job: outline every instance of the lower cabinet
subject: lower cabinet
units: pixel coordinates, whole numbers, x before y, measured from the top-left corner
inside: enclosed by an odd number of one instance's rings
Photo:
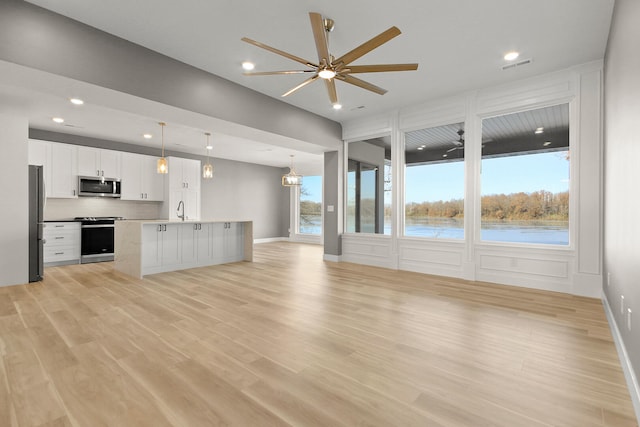
[[[187,222],[189,223],[163,223],[143,224],[142,229],[142,244],[141,253],[142,275],[217,264],[235,262],[244,260],[244,228],[242,223],[233,222],[213,223]]]
[[[211,224],[213,227],[213,259],[218,263],[223,263],[241,261],[244,257],[244,232],[243,223],[229,222]]]
[[[81,224],[78,222],[46,222],[43,229],[44,247],[44,256],[43,261],[45,267],[68,264],[76,264],[80,263],[81,229]]]

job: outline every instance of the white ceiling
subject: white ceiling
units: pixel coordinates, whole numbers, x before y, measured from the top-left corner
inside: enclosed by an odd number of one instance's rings
[[[437,0],[351,1],[325,0],[321,3],[308,0],[235,1],[169,0],[30,0],[35,4],[80,21],[291,104],[339,122],[382,112],[440,97],[515,80],[603,58],[611,19],[613,0]],[[330,37],[330,52],[338,57],[395,24],[403,33],[355,62],[363,64],[419,62],[419,71],[363,74],[357,76],[390,91],[383,96],[337,81],[338,95],[344,108],[338,112],[332,109],[323,84],[316,82],[285,98],[279,96],[306,78],[298,75],[243,77],[240,64],[246,60],[256,62],[256,71],[299,69],[299,64],[242,42],[241,38],[246,36],[306,59],[315,60],[317,56],[308,17],[310,10],[335,20],[336,26]],[[95,99],[96,115],[92,121],[83,116],[84,130],[67,127],[59,130],[133,142],[130,135],[115,135],[112,124],[117,120],[120,131],[141,133],[144,122],[148,128],[159,119],[170,121],[158,114],[162,108],[140,99],[132,105],[146,109],[129,111],[113,100],[111,104]],[[230,158],[240,155],[236,160],[254,161],[245,149],[233,154],[233,147],[251,144],[273,145],[274,157],[286,155],[273,165],[286,166],[293,141],[265,141],[260,132],[244,130],[238,133],[237,126],[227,124],[212,129],[227,131],[228,140],[219,135],[218,157],[227,144]],[[192,134],[184,130],[185,140],[197,139],[197,135],[219,121],[185,112],[173,111],[185,128],[193,129]],[[521,51],[520,59],[533,58],[532,64],[502,71],[504,53],[511,50]],[[0,88],[3,94],[23,103],[33,94],[11,92],[9,82]],[[304,146],[295,155],[313,154],[319,161],[322,149]],[[30,114],[33,120],[53,115],[44,106]],[[259,163],[268,164],[266,156],[258,155]],[[128,126],[130,120],[140,127]]]

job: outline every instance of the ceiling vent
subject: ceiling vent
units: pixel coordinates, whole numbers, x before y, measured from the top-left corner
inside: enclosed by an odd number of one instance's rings
[[[533,58],[527,58],[529,59],[525,59],[512,63],[501,66],[502,70],[507,70],[530,64],[533,62]]]

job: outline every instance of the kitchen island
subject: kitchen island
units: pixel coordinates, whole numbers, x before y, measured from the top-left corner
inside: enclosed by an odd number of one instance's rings
[[[253,221],[224,221],[220,220],[202,221],[146,220],[124,220],[115,222],[115,269],[138,278],[151,274],[233,262],[253,260]]]

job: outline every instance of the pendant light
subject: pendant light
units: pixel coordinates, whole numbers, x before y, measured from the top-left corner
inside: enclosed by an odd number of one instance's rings
[[[295,186],[299,186],[302,184],[302,180],[303,176],[296,174],[293,161],[294,155],[291,155],[291,164],[289,173],[282,176],[282,186],[288,187]]]
[[[167,124],[164,122],[159,122],[160,127],[161,125],[162,150],[162,154],[161,158],[158,159],[157,164],[157,173],[162,174],[167,174],[168,172],[168,164],[166,159],[164,156],[164,128]]]
[[[209,155],[209,153],[212,148],[212,147],[209,143],[209,139],[210,133],[207,132],[205,133],[207,141],[206,145],[207,159],[206,163],[203,167],[203,173],[202,175],[203,179],[212,179],[213,177],[213,167],[210,162]]]

